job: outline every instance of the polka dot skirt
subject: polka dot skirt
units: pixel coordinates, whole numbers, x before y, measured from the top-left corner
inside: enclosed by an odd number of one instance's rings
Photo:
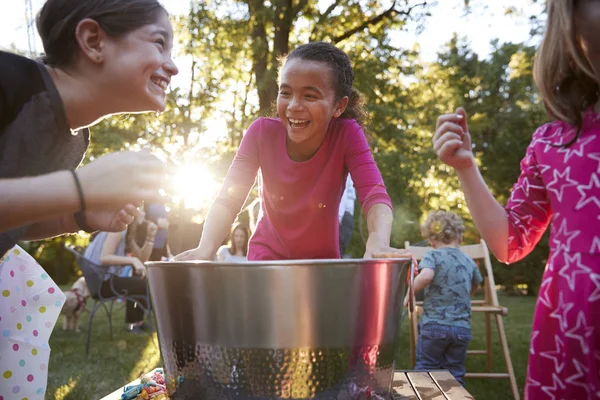
[[[0,262],[0,400],[13,399],[23,400],[44,399],[47,381],[47,368],[50,351],[48,341],[65,300],[65,296],[37,262],[32,257],[19,247],[15,245]]]

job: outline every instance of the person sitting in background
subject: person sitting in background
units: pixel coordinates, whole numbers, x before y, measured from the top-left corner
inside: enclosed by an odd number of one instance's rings
[[[437,211],[430,214],[421,228],[422,234],[430,243],[434,249],[424,255],[419,266],[419,273],[414,282],[414,292],[424,290],[423,315],[419,323],[419,333],[416,351],[416,370],[424,370],[447,369],[464,387],[465,363],[468,345],[471,339],[471,310],[470,297],[483,280],[478,268],[474,261],[460,250],[460,246],[465,228],[462,219],[453,212]],[[408,304],[408,294],[403,303]]]
[[[153,203],[155,204],[148,204],[147,209],[147,220],[157,225],[157,231],[153,243],[153,248],[150,255],[149,261],[165,261],[171,259],[173,256],[168,245],[168,231],[169,227],[168,212],[163,204]]]
[[[229,245],[224,245],[220,247],[217,253],[216,258],[217,261],[228,262],[243,262],[247,261],[248,243],[250,234],[248,228],[242,224],[236,224],[232,229],[230,235]]]
[[[148,295],[148,287],[145,279],[146,269],[143,263],[149,259],[153,247],[157,226],[153,223],[144,224],[145,213],[140,208],[140,212],[128,230],[121,232],[99,232],[90,243],[84,254],[87,259],[99,265],[108,266],[108,272],[119,276],[106,275],[101,288],[101,296],[114,296],[113,288],[117,293],[131,295]],[[144,322],[144,312],[142,308],[137,306],[137,302],[127,301],[125,320],[129,332],[138,333],[147,328]],[[137,243],[136,235],[144,230],[144,242],[141,246]],[[140,300],[141,305],[147,309],[148,305],[147,301]],[[125,273],[126,268],[130,270]]]
[[[143,205],[139,210],[139,214],[135,217],[133,222],[127,227],[125,235],[125,255],[139,259],[143,263],[149,261],[152,253],[157,232],[157,225],[147,219]],[[120,269],[119,275],[127,277],[132,276],[132,266],[125,266]]]

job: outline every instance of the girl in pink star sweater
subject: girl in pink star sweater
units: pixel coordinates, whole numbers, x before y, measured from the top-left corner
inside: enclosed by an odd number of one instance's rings
[[[439,118],[433,143],[440,160],[456,169],[476,226],[498,259],[508,263],[517,261],[527,255],[540,239],[547,227],[551,225],[550,254],[541,286],[533,324],[525,397],[531,399],[590,399],[600,397],[600,103],[599,99],[600,65],[600,2],[593,0],[549,0],[546,32],[536,59],[535,76],[547,110],[556,121],[542,126],[537,130],[521,164],[521,173],[505,208],[492,197],[475,164],[464,110],[459,108],[455,114],[444,115]]]

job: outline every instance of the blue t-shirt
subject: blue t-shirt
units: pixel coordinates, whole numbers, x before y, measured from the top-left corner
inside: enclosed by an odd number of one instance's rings
[[[470,293],[473,283],[481,284],[483,280],[478,268],[474,261],[457,248],[444,247],[427,252],[422,259],[419,266],[419,271],[427,267],[434,270],[435,276],[424,290],[423,316],[421,320],[421,324],[432,323],[470,328],[471,312]]]

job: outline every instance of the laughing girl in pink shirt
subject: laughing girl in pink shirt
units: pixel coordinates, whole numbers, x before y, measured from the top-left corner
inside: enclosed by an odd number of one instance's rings
[[[207,217],[199,246],[178,256],[178,260],[212,259],[245,201],[257,175],[260,183],[261,210],[256,229],[249,242],[248,260],[321,259],[340,258],[338,239],[339,232],[338,209],[348,172],[353,179],[360,202],[367,219],[369,234],[364,257],[400,256],[406,253],[389,247],[392,222],[392,206],[381,175],[375,163],[361,125],[365,115],[358,92],[352,88],[354,76],[349,59],[344,52],[330,44],[319,42],[312,42],[298,47],[284,59],[280,72],[277,105],[278,118],[260,118],[253,122],[244,136],[221,190]]]

